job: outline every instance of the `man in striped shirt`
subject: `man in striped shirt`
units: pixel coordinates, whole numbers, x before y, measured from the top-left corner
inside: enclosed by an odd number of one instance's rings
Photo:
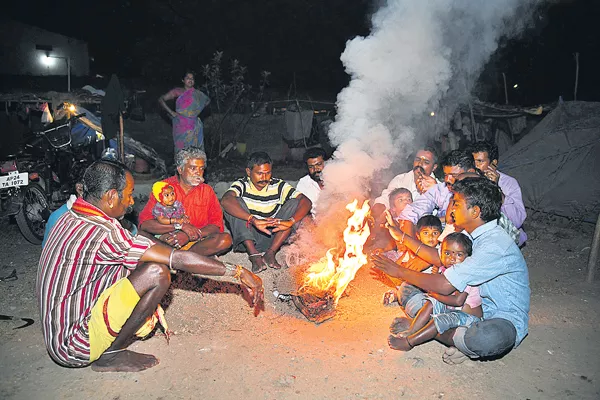
[[[141,236],[133,236],[118,222],[133,205],[134,180],[132,174],[120,163],[103,160],[90,165],[83,177],[83,196],[75,201],[71,209],[59,218],[49,235],[39,262],[36,288],[45,343],[51,358],[59,364],[68,367],[81,367],[91,364],[95,372],[116,371],[131,372],[144,370],[158,364],[158,359],[151,355],[136,353],[126,349],[152,316],[170,284],[170,267],[202,275],[233,276],[252,291],[254,303],[262,301],[263,291],[261,279],[241,267],[227,266],[213,259],[191,252],[179,251]]]
[[[229,224],[232,233],[234,250],[246,251],[252,264],[252,272],[261,272],[268,267],[278,269],[282,268],[276,259],[276,255],[282,245],[292,232],[292,227],[310,212],[312,205],[311,201],[305,196],[283,180],[272,178],[272,160],[266,152],[255,152],[249,156],[246,171],[246,177],[236,180],[222,197],[221,204],[225,212],[225,218]]]

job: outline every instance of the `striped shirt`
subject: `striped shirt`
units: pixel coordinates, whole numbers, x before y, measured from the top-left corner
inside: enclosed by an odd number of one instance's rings
[[[246,204],[250,212],[255,216],[267,218],[274,217],[285,202],[290,199],[296,198],[301,194],[288,183],[280,179],[273,178],[270,183],[261,190],[258,190],[253,184],[248,177],[235,180],[228,190],[234,192],[237,196],[242,198]]]
[[[135,269],[140,258],[152,244],[150,240],[141,236],[133,237],[116,219],[109,217],[99,209],[79,198],[70,210],[61,217],[51,231],[41,255],[38,270],[36,289],[41,317],[42,329],[45,343],[51,358],[61,365],[75,367],[89,365],[90,353],[88,326],[92,308],[102,292]]]

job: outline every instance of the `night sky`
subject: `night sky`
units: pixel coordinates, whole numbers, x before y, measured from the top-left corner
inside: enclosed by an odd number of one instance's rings
[[[248,67],[248,82],[256,84],[261,70],[271,71],[271,87],[286,92],[294,80],[299,91],[310,92],[317,98],[323,93],[335,94],[348,83],[348,78],[339,59],[347,40],[369,32],[369,16],[374,10],[373,0],[265,0],[258,2],[234,0],[147,0],[82,2],[69,0],[52,3],[33,0],[13,4],[8,17],[52,31],[85,40],[89,45],[92,74],[117,74],[124,77],[142,77],[147,84],[176,84],[185,67],[200,71],[216,50],[224,50],[226,58],[235,58]],[[479,80],[487,90],[480,96],[489,101],[504,102],[501,73],[505,72],[509,81],[509,102],[527,105],[555,101],[561,94],[565,100],[573,100],[575,65],[573,53],[580,52],[578,100],[600,101],[600,30],[599,26],[600,0],[565,0],[548,2],[536,12],[532,27],[518,39],[503,42]],[[518,89],[511,88],[517,82]]]

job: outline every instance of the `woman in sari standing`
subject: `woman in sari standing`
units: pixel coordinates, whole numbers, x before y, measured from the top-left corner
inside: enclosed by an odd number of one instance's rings
[[[195,80],[193,71],[187,71],[182,80],[184,86],[181,88],[175,88],[163,95],[159,99],[159,103],[167,112],[172,118],[174,146],[174,152],[192,146],[200,148],[204,151],[203,132],[203,124],[199,117],[200,113],[210,102],[209,97],[201,91],[194,88]],[[165,102],[175,99],[175,110],[172,110]]]

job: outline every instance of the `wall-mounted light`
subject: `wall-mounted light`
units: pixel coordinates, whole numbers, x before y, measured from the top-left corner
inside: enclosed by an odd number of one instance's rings
[[[43,54],[40,56],[40,60],[43,65],[49,68],[53,66],[55,63],[55,58],[50,57],[49,54]]]
[[[70,57],[66,57],[51,55],[50,53],[52,50],[52,46],[48,46],[36,45],[36,49],[45,51],[40,57],[40,62],[48,68],[52,68],[55,64],[55,60],[61,59],[66,61],[67,69],[67,80],[68,92],[72,91],[71,90],[71,61]]]

